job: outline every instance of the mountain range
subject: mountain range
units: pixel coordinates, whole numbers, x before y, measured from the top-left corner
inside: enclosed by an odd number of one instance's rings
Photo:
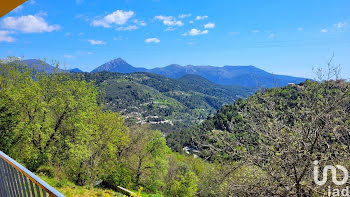
[[[84,72],[78,68],[70,69],[67,70],[59,68],[55,66],[53,66],[42,60],[34,59],[28,59],[26,60],[19,60],[15,62],[19,64],[20,65],[25,65],[29,67],[29,68],[33,68],[37,71],[42,72],[52,73],[56,71],[58,68],[58,71],[63,72],[77,73]]]
[[[125,73],[142,72],[148,72],[161,75],[166,77],[173,78],[180,78],[188,74],[198,75],[207,79],[215,83],[223,85],[232,85],[248,87],[266,87],[268,88],[278,86],[284,86],[290,83],[299,83],[304,82],[306,78],[295,77],[283,75],[276,75],[265,71],[254,66],[225,66],[221,67],[207,66],[195,66],[191,65],[183,66],[175,64],[170,65],[165,67],[149,69],[144,68],[140,68],[134,67],[122,59],[118,58],[110,61],[98,67],[92,71],[92,73],[104,71],[113,72]]]
[[[103,93],[103,101],[107,109],[121,113],[129,125],[134,125],[135,123],[151,125],[152,128],[159,129],[165,132],[175,131],[180,128],[185,128],[203,120],[209,115],[214,113],[224,105],[232,103],[239,98],[243,98],[253,94],[259,88],[258,83],[263,87],[283,86],[289,83],[300,83],[307,79],[294,77],[278,75],[274,75],[252,66],[226,66],[222,67],[204,66],[182,66],[174,64],[161,68],[148,69],[134,67],[119,57],[102,65],[91,72],[82,72],[85,80],[94,82]],[[31,68],[35,68],[36,71],[54,73],[58,68],[39,60],[31,59],[29,60],[21,60],[18,64],[25,64]],[[67,70],[59,69],[60,72],[70,72],[74,78],[74,73],[79,73],[83,71],[76,69]]]
[[[214,83],[222,85],[247,87],[254,88],[265,88],[286,86],[289,83],[294,83],[298,84],[308,79],[304,78],[290,76],[273,74],[265,71],[254,66],[225,66],[221,67],[207,66],[195,66],[191,65],[183,66],[175,64],[172,64],[168,66],[150,69],[137,67],[131,65],[121,58],[117,58],[102,65],[91,71],[91,73],[102,72],[104,71],[109,72],[123,73],[125,74],[137,72],[145,72],[157,74],[170,78],[177,79],[185,76],[189,74],[200,76]],[[21,60],[19,64],[26,64],[30,67],[35,67],[39,71],[45,71],[52,74],[57,68],[43,61],[32,59],[28,60]],[[60,69],[60,71],[64,71],[72,73],[83,72],[79,68],[68,70],[64,70]]]

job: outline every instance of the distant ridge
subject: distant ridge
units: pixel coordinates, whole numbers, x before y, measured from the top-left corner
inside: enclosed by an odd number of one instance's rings
[[[69,72],[74,73],[81,73],[85,71],[83,71],[78,68],[72,68],[74,69],[70,69]]]
[[[36,59],[29,59],[25,60],[20,60],[14,61],[20,65],[26,66],[30,68],[34,68],[36,71],[37,72],[42,72],[53,73],[55,72],[57,68],[51,65],[44,61]],[[68,70],[58,69],[59,72],[79,73],[85,72],[78,68],[74,68]]]
[[[17,62],[21,65],[25,65],[29,67],[29,68],[33,68],[38,71],[41,72],[45,72],[52,73],[56,71],[56,67],[53,66],[49,64],[44,61],[36,59],[29,59],[25,60],[18,60]],[[59,71],[64,71],[60,69],[59,69]]]
[[[254,66],[225,66],[221,67],[207,66],[196,66],[192,65],[182,66],[175,63],[165,67],[149,69],[134,67],[121,58],[117,58],[106,63],[94,69],[91,73],[102,72],[113,72],[127,74],[137,72],[146,72],[161,75],[165,77],[177,79],[181,78],[187,75],[198,75],[212,82],[220,85],[237,86],[256,88],[266,88],[286,86],[289,83],[294,83],[298,84],[304,82],[308,78],[304,78],[282,75],[278,75],[267,72]],[[41,72],[46,72],[50,73],[54,72],[56,68],[42,61],[34,59],[30,59],[26,60],[21,60],[19,64],[26,64],[30,67],[35,67],[35,69]],[[82,70],[77,68],[69,70],[58,70],[63,73],[64,71],[72,73],[83,72]]]
[[[194,75],[198,75],[207,79],[215,83],[223,85],[229,85],[249,87],[267,87],[265,88],[285,86],[289,83],[299,83],[303,82],[308,79],[304,78],[282,75],[276,75],[265,71],[254,66],[225,66],[221,67],[207,66],[195,66],[191,65],[183,66],[176,64],[172,64],[168,66],[159,68],[148,69],[144,68],[137,68],[132,66],[122,59],[119,58],[106,63],[91,72],[100,72],[104,71],[113,72],[123,73],[144,72],[148,72],[161,75],[166,77],[173,78],[180,78],[184,76],[189,74]]]

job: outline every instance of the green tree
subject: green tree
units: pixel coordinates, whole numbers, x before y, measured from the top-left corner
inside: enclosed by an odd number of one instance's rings
[[[129,134],[122,117],[118,114],[113,112],[104,112],[97,102],[98,92],[92,82],[87,82],[79,77],[74,77],[70,74],[57,72],[52,74],[42,73],[36,73],[30,68],[16,64],[17,60],[2,63],[0,67],[0,109],[1,134],[1,149],[17,160],[25,164],[30,170],[35,171],[41,166],[51,166],[55,168],[55,173],[72,180],[81,185],[90,184],[110,173],[109,168],[118,165],[121,150],[129,143]]]
[[[141,129],[135,130],[130,132],[131,142],[129,147],[125,150],[123,154],[125,159],[125,162],[129,164],[130,168],[134,173],[135,186],[143,186],[146,190],[151,191],[156,193],[160,191],[161,188],[164,184],[164,176],[166,175],[168,164],[165,156],[170,153],[170,149],[166,145],[166,141],[163,135],[160,131],[156,130],[148,130]]]
[[[19,112],[17,108],[16,104],[10,96],[9,98],[5,91],[0,91],[0,144],[0,150],[7,153],[11,150],[10,149],[11,145],[16,142],[16,132],[15,130],[18,123],[20,121]]]
[[[196,195],[197,189],[197,185],[198,179],[194,172],[193,172],[189,169],[187,165],[180,165],[179,167],[177,176],[171,181],[170,186],[170,191],[168,191],[169,196],[180,197],[192,197]]]

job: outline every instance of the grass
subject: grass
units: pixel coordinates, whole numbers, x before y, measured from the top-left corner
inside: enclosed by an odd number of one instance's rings
[[[46,176],[40,175],[40,178],[44,180],[47,183],[56,189],[60,192],[67,197],[115,197],[113,196],[123,197],[123,194],[120,193],[109,189],[92,188],[88,186],[78,186],[73,183],[66,180],[60,180],[62,181],[57,180],[54,178],[50,178]],[[141,191],[142,197],[163,197],[163,195],[157,194],[149,194],[142,192]]]
[[[163,195],[159,194],[149,194],[142,192],[141,193],[142,197],[165,197]]]
[[[59,181],[54,178],[50,178],[46,176],[40,176],[43,180],[67,197],[108,197],[117,196],[121,196],[123,195],[119,193],[112,190],[101,189],[97,188],[92,188],[88,186],[78,186],[66,180],[63,180]]]

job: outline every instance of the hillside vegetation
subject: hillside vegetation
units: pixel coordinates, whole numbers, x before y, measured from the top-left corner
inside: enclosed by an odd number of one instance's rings
[[[137,192],[142,187],[143,192],[168,196],[195,196],[201,193],[207,193],[210,183],[205,181],[206,177],[216,170],[215,165],[204,162],[199,158],[173,153],[168,147],[164,136],[160,131],[146,129],[140,125],[130,129],[125,125],[122,116],[105,108],[101,102],[103,96],[98,94],[98,89],[93,82],[86,82],[81,75],[73,75],[62,72],[55,72],[51,74],[39,72],[33,77],[33,70],[20,65],[8,64],[9,61],[0,62],[0,150],[1,150],[33,172],[45,178],[55,187],[69,196],[90,195],[111,195],[116,191],[116,187],[121,186]],[[102,192],[101,189],[109,189]]]
[[[201,151],[201,157],[211,162],[223,164],[226,168],[219,183],[225,188],[220,191],[233,196],[323,196],[328,186],[333,186],[331,181],[322,186],[317,186],[313,180],[313,164],[316,159],[320,165],[343,165],[349,169],[350,149],[349,143],[350,121],[350,83],[340,80],[327,80],[320,83],[311,81],[296,85],[292,85],[281,88],[267,89],[245,99],[239,99],[234,104],[226,105],[215,114],[199,125],[178,133],[174,133],[168,136],[168,144],[175,149],[186,145],[195,147]]]
[[[215,84],[197,75],[187,75],[179,79],[173,79],[150,73],[137,73],[125,74],[106,72],[99,72],[97,73],[84,73],[84,79],[88,81],[94,81],[103,93],[106,107],[111,110],[119,113],[124,116],[129,125],[140,124],[149,124],[155,129],[159,129],[165,132],[177,130],[195,124],[204,119],[210,114],[214,113],[225,104],[231,103],[240,98],[253,94],[254,89],[234,86],[224,86]]]
[[[321,166],[329,165],[342,165],[349,169],[350,149],[350,83],[340,79],[333,80],[309,81],[280,88],[265,89],[245,98],[239,98],[231,104],[222,106],[217,112],[195,126],[169,134],[166,139],[164,133],[141,124],[126,125],[121,115],[109,109],[120,110],[119,105],[124,105],[126,110],[130,103],[134,106],[146,103],[157,106],[141,112],[143,118],[149,116],[152,109],[166,117],[172,117],[168,121],[178,120],[174,114],[205,106],[215,109],[218,102],[227,102],[225,95],[232,95],[232,88],[215,85],[197,76],[187,76],[177,80],[162,77],[158,75],[141,73],[125,74],[112,73],[74,74],[63,72],[46,73],[40,72],[34,75],[31,69],[18,65],[9,64],[5,62],[0,63],[0,149],[32,171],[44,177],[60,190],[69,195],[114,195],[117,185],[136,191],[142,188],[145,193],[176,197],[201,196],[205,197],[250,196],[324,196],[329,186],[342,190],[341,186],[334,186],[331,181],[321,186],[315,184],[313,174],[314,160]],[[183,146],[189,146],[189,154],[183,154]],[[155,122],[159,122],[159,117],[150,117]],[[208,97],[212,98],[216,102],[208,102]]]

